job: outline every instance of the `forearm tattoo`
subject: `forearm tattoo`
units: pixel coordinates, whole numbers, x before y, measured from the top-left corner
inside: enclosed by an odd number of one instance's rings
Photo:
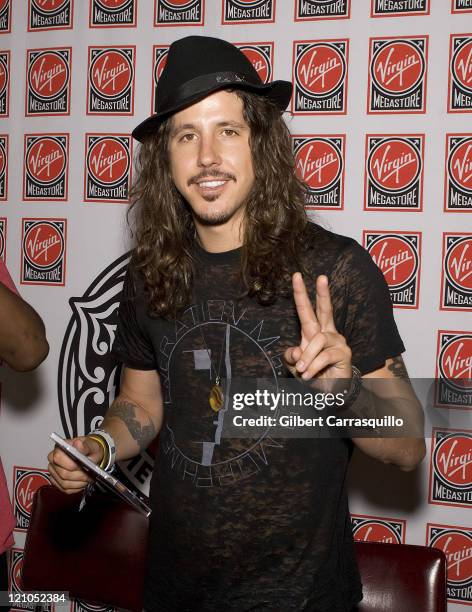
[[[388,366],[388,368],[396,377],[405,379],[410,380],[405,366],[402,357],[398,356],[393,358],[391,363]]]
[[[154,438],[157,432],[149,416],[149,424],[143,425],[136,417],[136,405],[131,402],[124,400],[115,400],[108,410],[107,417],[116,417],[123,421],[129,431],[131,436],[137,443],[141,450],[146,448]]]

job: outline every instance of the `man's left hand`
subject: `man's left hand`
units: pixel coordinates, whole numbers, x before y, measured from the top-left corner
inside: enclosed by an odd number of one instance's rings
[[[309,380],[315,377],[325,379],[348,379],[352,378],[351,357],[351,350],[347,344],[345,338],[336,330],[327,277],[323,275],[318,276],[316,280],[316,310],[313,310],[302,275],[298,272],[292,276],[293,294],[297,312],[301,326],[301,339],[299,345],[290,347],[285,351],[284,356],[287,366],[292,374],[305,380]]]

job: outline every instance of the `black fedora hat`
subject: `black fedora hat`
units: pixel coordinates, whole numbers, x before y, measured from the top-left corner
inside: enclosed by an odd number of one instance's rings
[[[142,142],[145,137],[155,131],[163,120],[179,110],[199,100],[216,91],[227,88],[235,88],[248,90],[272,99],[283,112],[289,103],[292,91],[292,83],[280,80],[264,84],[249,60],[237,47],[222,39],[200,36],[188,36],[172,43],[169,49],[166,65],[157,85],[157,112],[138,125],[132,132],[133,137]]]

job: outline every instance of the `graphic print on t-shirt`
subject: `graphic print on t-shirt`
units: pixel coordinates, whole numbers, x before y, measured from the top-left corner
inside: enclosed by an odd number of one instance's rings
[[[258,472],[269,463],[265,448],[270,446],[283,447],[280,443],[272,439],[268,427],[259,439],[251,438],[230,439],[222,436],[225,419],[230,417],[231,399],[237,387],[243,384],[245,390],[256,387],[258,379],[269,379],[278,389],[277,378],[283,374],[282,354],[273,354],[269,349],[281,338],[264,332],[264,319],[256,323],[248,317],[246,309],[239,308],[235,302],[226,300],[207,300],[186,310],[175,324],[173,338],[165,337],[161,343],[159,359],[166,411],[166,434],[161,442],[171,466],[181,478],[193,480],[196,487],[206,487],[226,485]],[[216,412],[211,408],[209,400],[211,390],[219,376],[225,400],[220,410]]]

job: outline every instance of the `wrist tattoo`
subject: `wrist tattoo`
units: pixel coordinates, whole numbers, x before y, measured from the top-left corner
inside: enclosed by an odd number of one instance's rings
[[[137,443],[141,450],[145,449],[155,437],[157,432],[149,416],[149,424],[143,425],[136,417],[136,405],[131,402],[124,400],[115,400],[111,406],[107,414],[107,417],[116,417],[123,421],[132,437]]]
[[[393,372],[394,376],[405,379],[409,381],[410,380],[405,366],[402,357],[398,356],[393,358],[391,363],[388,365],[388,369]]]

